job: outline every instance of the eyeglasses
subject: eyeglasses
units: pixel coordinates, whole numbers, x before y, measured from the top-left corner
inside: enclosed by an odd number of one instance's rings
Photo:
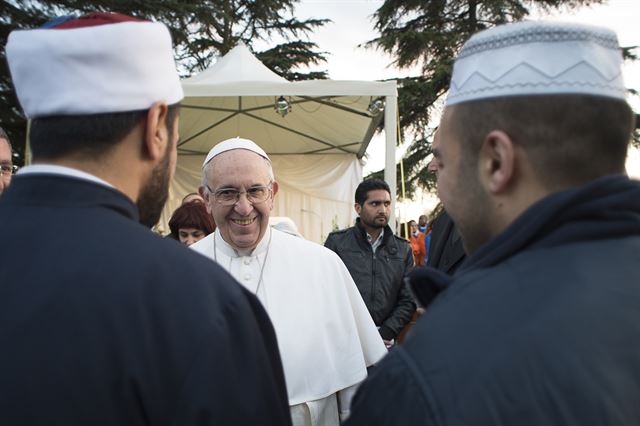
[[[0,166],[0,176],[10,176],[18,170],[17,166],[8,164],[3,164],[1,165]]]
[[[242,193],[246,194],[247,199],[252,205],[259,204],[267,200],[271,194],[272,184],[267,185],[269,186],[252,186],[244,191],[240,191],[234,188],[223,188],[213,191],[207,184],[206,186],[207,190],[212,194],[216,202],[224,206],[231,206],[236,204],[239,200]]]

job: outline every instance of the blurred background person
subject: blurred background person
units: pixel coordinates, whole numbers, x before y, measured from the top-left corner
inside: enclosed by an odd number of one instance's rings
[[[433,218],[430,224],[430,235],[428,249],[428,255],[426,265],[444,272],[449,275],[453,275],[466,259],[466,254],[460,234],[455,224],[440,202],[432,214]],[[439,172],[441,165],[438,159],[435,156],[428,165],[428,171],[435,174],[437,180],[439,176]],[[441,141],[439,129],[434,136],[432,147],[435,153],[439,152]]]
[[[298,229],[294,221],[288,217],[283,216],[279,217],[269,217],[269,223],[272,228],[277,229],[288,234],[303,238]]]
[[[175,210],[169,222],[170,234],[172,238],[188,246],[202,239],[213,232],[216,227],[212,216],[207,213],[204,203],[197,200],[193,200],[184,204]]]
[[[8,136],[4,130],[0,126],[0,196],[10,184],[14,168],[12,160],[12,148]]]
[[[408,240],[412,249],[414,260],[414,266],[424,266],[425,256],[426,258],[425,234],[419,231],[418,225],[415,220],[410,220],[408,224],[409,226],[409,236]]]
[[[192,193],[187,194],[183,199],[181,203],[182,205],[195,201],[199,202],[204,203],[204,200],[201,195],[196,192],[192,192]]]

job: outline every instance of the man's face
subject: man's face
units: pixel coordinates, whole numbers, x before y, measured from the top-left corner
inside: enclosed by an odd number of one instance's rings
[[[171,139],[167,144],[167,148],[163,157],[156,167],[154,167],[150,178],[145,184],[141,190],[137,203],[140,218],[139,222],[150,228],[158,222],[164,206],[168,197],[169,188],[169,184],[174,175],[177,158],[177,149],[176,145],[179,137],[178,130],[178,124],[179,118],[176,116],[171,135]]]
[[[384,228],[388,223],[390,215],[391,203],[390,193],[383,189],[372,190],[367,193],[367,197],[363,205],[355,203],[355,208],[363,225],[373,228]]]
[[[0,166],[9,167],[13,166],[10,146],[7,140],[3,138],[0,138]],[[3,173],[0,177],[0,195],[8,187],[11,181],[12,175],[9,173]]]
[[[478,170],[478,161],[463,161],[467,158],[472,158],[469,153],[463,151],[463,147],[454,130],[456,124],[453,120],[452,107],[448,107],[444,112],[440,126],[433,143],[434,163],[433,167],[436,169],[438,194],[448,214],[452,217],[462,237],[466,251],[470,254],[490,239],[489,226],[490,205],[488,196],[479,181]]]
[[[258,244],[264,235],[269,224],[269,216],[273,206],[274,197],[277,191],[277,182],[271,183],[268,165],[265,159],[251,151],[243,149],[234,149],[220,154],[212,159],[206,168],[208,188],[203,191],[208,212],[213,216],[217,229],[225,241],[237,250],[253,250]],[[236,190],[241,192],[239,200],[234,205],[224,205],[215,199],[214,194],[222,189]],[[270,187],[268,198],[264,201],[252,204],[247,197],[245,191],[259,187]]]

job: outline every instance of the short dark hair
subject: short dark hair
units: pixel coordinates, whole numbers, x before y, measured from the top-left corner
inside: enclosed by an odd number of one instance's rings
[[[91,158],[105,154],[123,139],[140,123],[145,120],[148,110],[138,110],[134,111],[75,116],[54,116],[37,118],[32,121],[30,132],[30,144],[34,157],[46,159],[58,159],[73,154]],[[167,124],[169,128],[173,128],[179,109],[179,104],[174,104],[169,106],[167,117]]]
[[[212,217],[207,211],[205,205],[201,202],[197,201],[193,201],[184,204],[177,208],[172,215],[169,221],[169,225],[172,237],[178,240],[179,230],[181,228],[193,228],[202,230],[207,235],[211,234],[215,229],[215,223]]]
[[[563,95],[517,96],[475,101],[456,105],[452,108],[451,127],[461,142],[463,150],[462,160],[464,169],[476,164],[480,148],[485,135],[494,130],[501,130],[507,133],[514,143],[524,148],[540,181],[551,191],[580,185],[606,175],[624,173],[627,151],[634,125],[632,111],[627,103],[618,99],[586,95]]]
[[[367,179],[361,182],[358,186],[355,192],[355,203],[362,205],[365,203],[368,195],[368,192],[374,190],[385,190],[390,194],[391,192],[388,184],[384,181],[380,179],[373,178],[371,179]]]

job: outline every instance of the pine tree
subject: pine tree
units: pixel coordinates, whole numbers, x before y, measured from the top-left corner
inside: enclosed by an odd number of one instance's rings
[[[530,7],[536,7],[544,11],[559,9],[566,10],[601,3],[602,0],[481,0],[386,0],[374,15],[374,27],[380,33],[378,37],[368,42],[366,46],[378,48],[394,57],[393,65],[401,68],[418,67],[422,72],[418,76],[398,79],[400,123],[403,135],[412,139],[404,159],[405,181],[409,198],[418,186],[432,191],[434,187],[434,178],[426,169],[426,159],[431,153],[433,130],[430,126],[432,115],[439,106],[438,102],[448,90],[454,58],[466,40],[473,34],[481,30],[504,23],[522,20],[531,14]],[[634,58],[632,48],[624,48],[626,58]],[[383,170],[373,174],[382,177]]]
[[[254,52],[270,69],[289,80],[320,79],[328,78],[325,71],[304,72],[306,67],[319,64],[325,61],[324,53],[317,51],[317,45],[307,39],[314,29],[328,22],[324,19],[297,20],[294,15],[296,0],[157,0],[150,1],[132,0],[53,0],[24,0],[0,1],[0,43],[5,46],[9,33],[16,28],[36,28],[53,17],[70,14],[79,16],[93,11],[111,11],[165,23],[172,33],[179,70],[183,78],[207,68],[215,58],[223,56],[241,40],[253,50],[257,46],[268,46],[266,50]],[[26,123],[13,89],[3,49],[0,53],[0,122],[8,133],[19,156],[17,163],[22,165]]]

